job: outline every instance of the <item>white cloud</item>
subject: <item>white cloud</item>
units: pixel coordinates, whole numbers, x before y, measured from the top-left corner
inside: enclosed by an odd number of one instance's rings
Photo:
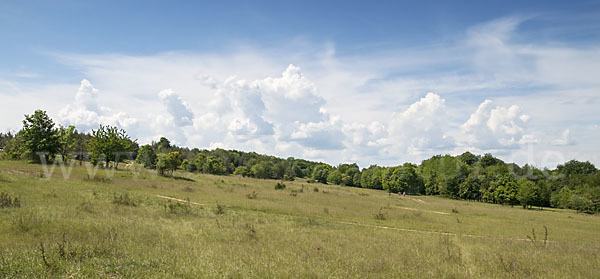
[[[84,79],[80,82],[80,86],[75,95],[75,103],[67,104],[59,113],[59,122],[68,125],[74,125],[82,129],[87,130],[96,129],[100,124],[117,126],[121,128],[128,128],[135,129],[138,122],[136,118],[130,117],[127,113],[123,112],[113,113],[111,109],[106,107],[100,107],[98,103],[98,95],[99,90],[94,87],[88,80]]]
[[[507,148],[515,148],[520,144],[533,143],[538,141],[535,136],[527,133],[526,128],[526,124],[529,119],[528,115],[522,113],[518,105],[512,105],[508,107],[500,106],[493,107],[493,102],[489,99],[481,103],[477,109],[461,127],[461,134],[457,136],[462,145],[472,147],[481,150],[489,150]]]
[[[565,129],[562,133],[560,137],[553,140],[551,142],[552,145],[560,146],[564,146],[573,144],[573,140],[570,137],[570,129]]]
[[[192,119],[194,118],[194,114],[183,99],[176,94],[173,89],[166,89],[159,92],[158,94],[163,105],[166,109],[169,114],[173,119],[174,124],[179,127],[192,125]]]
[[[51,115],[59,112],[58,121],[95,129],[99,123],[119,125],[143,143],[166,136],[178,144],[201,148],[222,147],[256,151],[282,156],[301,156],[330,162],[357,161],[363,166],[373,163],[396,164],[407,160],[418,161],[434,154],[469,150],[477,152],[489,151],[508,156],[530,146],[536,146],[536,158],[542,158],[545,151],[559,150],[565,154],[586,158],[600,151],[595,143],[600,129],[578,130],[576,146],[568,133],[551,141],[547,135],[566,130],[578,123],[599,123],[597,108],[600,103],[600,81],[594,74],[600,71],[600,46],[592,44],[587,46],[537,42],[520,35],[522,23],[532,19],[508,17],[471,27],[454,41],[437,45],[346,54],[336,51],[333,43],[324,45],[306,43],[279,49],[251,49],[246,47],[228,53],[169,52],[146,56],[61,54],[58,58],[92,81],[99,91],[85,80],[77,92],[68,85],[23,86],[23,81],[0,80],[0,93],[6,108],[1,112],[4,128],[17,128],[24,113],[31,113],[36,107],[47,109]],[[47,98],[48,91],[54,98]]]

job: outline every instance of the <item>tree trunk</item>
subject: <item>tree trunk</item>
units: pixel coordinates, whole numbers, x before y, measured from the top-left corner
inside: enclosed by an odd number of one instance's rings
[[[106,162],[105,168],[108,169],[109,167],[109,162],[107,159]]]

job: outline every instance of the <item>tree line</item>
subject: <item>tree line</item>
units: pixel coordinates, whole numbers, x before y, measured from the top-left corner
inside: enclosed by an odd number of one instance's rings
[[[218,175],[236,175],[265,179],[291,180],[303,178],[310,182],[385,190],[391,193],[433,195],[514,206],[519,204],[525,208],[538,207],[568,208],[589,213],[600,212],[600,173],[592,163],[572,160],[563,164],[552,170],[539,168],[529,165],[519,166],[513,163],[506,163],[490,154],[478,155],[467,152],[457,156],[437,155],[422,161],[419,165],[410,163],[388,167],[374,165],[360,169],[356,163],[333,165],[290,157],[285,159],[257,153],[223,149],[205,150],[175,146],[166,138],[141,146],[127,135],[126,131],[115,127],[102,125],[88,133],[80,132],[73,126],[56,126],[44,111],[38,110],[31,115],[25,115],[22,129],[16,133],[0,133],[0,159],[28,159],[36,162],[58,160],[78,160],[81,165],[85,161],[98,165],[117,168],[119,163],[124,161],[135,162],[164,176],[172,176],[177,169],[188,171]]]

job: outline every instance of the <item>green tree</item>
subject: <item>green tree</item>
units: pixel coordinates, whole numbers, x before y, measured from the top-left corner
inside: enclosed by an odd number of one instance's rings
[[[241,175],[243,177],[249,176],[250,173],[251,175],[251,170],[246,166],[239,166],[235,169],[234,174],[235,175]]]
[[[116,170],[118,167],[118,163],[124,161],[127,157],[131,155],[133,150],[136,146],[123,129],[119,129],[115,127],[100,125],[99,129],[92,131],[92,135],[89,142],[90,160],[94,163],[105,161],[105,167],[109,168],[109,162],[113,161]]]
[[[225,167],[221,159],[217,157],[213,156],[209,156],[205,158],[205,159],[202,166],[202,171],[205,173],[213,174],[218,175],[222,175],[226,174],[227,169]]]
[[[312,177],[314,180],[319,182],[325,184],[327,183],[327,179],[331,168],[329,165],[323,164],[318,164],[313,170]]]
[[[179,152],[176,151],[165,154],[164,153],[158,154],[158,160],[156,166],[156,168],[159,174],[164,176],[168,172],[172,177],[175,170],[180,166],[182,162],[182,158]]]
[[[170,151],[171,149],[171,145],[170,141],[166,138],[165,137],[161,137],[159,140],[159,142],[157,144],[157,148],[159,153],[166,153]]]
[[[4,147],[2,152],[0,152],[0,158],[3,159],[15,160],[25,158],[26,152],[27,154],[27,149],[23,141],[22,130],[9,140],[7,140]]]
[[[405,164],[401,166],[385,168],[382,173],[382,185],[383,189],[387,190],[392,193],[402,193],[406,192],[411,194],[415,194],[422,193],[424,189],[423,181],[418,174],[415,166],[409,163],[405,163]]]
[[[58,151],[61,156],[64,162],[75,149],[78,134],[76,128],[71,125],[67,127],[59,126],[58,131],[59,146]]]
[[[536,198],[536,196],[540,196],[536,192],[536,187],[535,183],[526,178],[521,179],[517,181],[518,188],[518,192],[517,197],[520,203],[523,207],[525,209],[531,207],[531,205],[535,202]]]
[[[363,169],[361,173],[361,179],[360,183],[361,187],[365,188],[376,189],[383,189],[382,182],[382,178],[383,168],[376,165],[372,165],[368,167],[370,168]]]
[[[342,180],[342,175],[338,169],[334,169],[330,171],[329,172],[327,176],[327,183],[330,184],[338,185],[341,184]]]
[[[88,134],[75,130],[75,140],[73,146],[73,150],[77,159],[79,160],[79,164],[82,165],[83,161],[86,157],[86,155],[88,148],[89,140],[91,136]]]
[[[484,178],[480,175],[474,174],[476,173],[471,173],[466,180],[461,183],[459,187],[459,197],[463,199],[472,200],[478,200],[481,194],[480,189]]]
[[[136,162],[141,164],[146,168],[153,169],[156,167],[157,157],[153,147],[149,145],[144,145],[140,147],[140,148],[137,155]]]
[[[494,192],[494,197],[496,202],[503,204],[508,204],[512,206],[517,204],[518,202],[517,196],[518,192],[518,188],[517,184],[513,176],[507,174],[502,176],[497,180],[491,183],[495,189]]]
[[[37,110],[31,115],[25,115],[25,119],[23,120],[22,139],[29,156],[33,160],[38,161],[42,158],[37,155],[43,154],[46,160],[54,159],[59,147],[59,139],[55,129],[53,120],[47,115],[45,111]]]

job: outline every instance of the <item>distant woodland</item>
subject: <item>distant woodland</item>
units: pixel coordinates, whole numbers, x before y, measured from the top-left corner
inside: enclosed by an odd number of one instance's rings
[[[176,170],[180,170],[218,175],[236,175],[265,179],[291,180],[302,178],[311,183],[323,183],[383,190],[393,193],[416,195],[438,195],[450,198],[486,202],[513,206],[519,205],[524,208],[545,207],[568,208],[587,213],[600,213],[600,173],[592,163],[571,160],[551,170],[528,165],[520,166],[516,164],[504,162],[490,154],[478,155],[468,152],[457,156],[437,155],[422,161],[419,165],[409,163],[388,167],[374,165],[361,169],[356,163],[333,165],[290,157],[285,159],[256,153],[221,149],[207,150],[175,146],[165,137],[149,144],[140,146],[136,141],[131,139],[123,129],[102,125],[89,133],[80,132],[73,126],[57,126],[44,111],[38,110],[24,118],[22,129],[15,133],[0,133],[0,158],[6,160],[29,160],[34,163],[51,162],[57,160],[64,162],[74,160],[80,164],[87,163],[117,168],[121,162],[137,163],[164,176],[173,176]]]

